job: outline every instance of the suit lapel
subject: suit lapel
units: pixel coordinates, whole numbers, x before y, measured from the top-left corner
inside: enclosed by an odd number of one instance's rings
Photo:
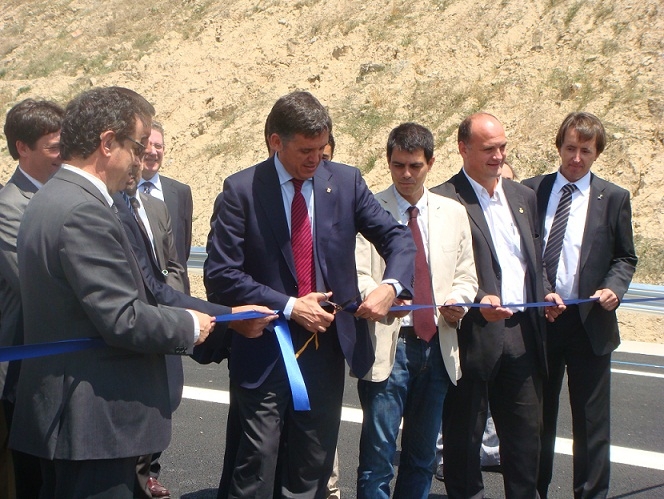
[[[21,171],[17,168],[10,181],[14,183],[24,197],[29,200],[38,189]]]
[[[556,178],[557,174],[553,173],[545,176],[542,180],[536,192],[537,197],[538,215],[540,236],[544,234],[544,230],[547,210],[549,201]]]
[[[584,268],[589,256],[592,252],[592,246],[598,229],[604,221],[607,207],[607,199],[604,193],[606,183],[591,173],[589,196],[589,202],[585,228],[582,240],[579,268],[579,273]]]
[[[137,192],[136,194],[139,198],[142,204],[149,222],[154,240],[154,250],[158,265],[162,269],[166,269],[167,265],[166,259],[164,255],[164,245],[162,244],[164,237],[164,232],[161,219],[155,208],[154,200],[159,201],[159,200],[143,193]]]
[[[452,178],[457,191],[457,198],[466,209],[472,223],[479,229],[491,251],[494,260],[498,262],[497,254],[493,242],[489,228],[477,196],[470,183],[462,171]]]
[[[258,165],[255,176],[255,188],[256,198],[269,227],[286,262],[294,278],[297,279],[288,226],[283,206],[284,205],[278,176],[275,168],[273,159],[270,159]]]
[[[529,215],[527,206],[523,197],[517,190],[512,182],[508,181],[503,181],[503,189],[514,221],[519,231],[523,255],[526,262],[529,274],[537,271],[533,266],[537,259],[534,240],[531,236],[532,229],[529,220]],[[536,217],[536,214],[531,215]]]
[[[435,295],[436,287],[436,269],[441,269],[443,266],[441,259],[444,253],[440,249],[444,247],[443,240],[446,236],[446,231],[443,208],[437,196],[428,192],[428,235],[429,257],[429,265],[432,276],[432,283]]]
[[[327,168],[324,163],[321,163],[314,174],[313,180],[314,202],[314,235],[315,257],[319,265],[324,281],[328,275],[325,257],[327,253],[324,249],[327,245],[328,236],[332,233],[332,227],[333,217],[326,215],[334,212],[337,199],[337,186],[334,182],[333,175]],[[328,283],[325,281],[325,289],[329,288]]]
[[[395,220],[404,225],[407,225],[408,220],[402,220],[399,212],[398,203],[395,196],[392,188],[388,188],[388,189],[379,193],[375,196],[383,208],[391,214]]]

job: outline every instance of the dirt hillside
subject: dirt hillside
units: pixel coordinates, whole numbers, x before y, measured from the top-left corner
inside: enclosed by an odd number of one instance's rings
[[[481,109],[497,114],[508,131],[510,160],[521,177],[554,170],[558,164],[553,139],[561,119],[572,110],[588,110],[601,117],[611,135],[608,147],[593,168],[596,173],[628,189],[633,195],[634,223],[640,261],[636,282],[664,283],[661,259],[664,255],[664,168],[664,4],[659,0],[548,0],[472,2],[457,0],[373,1],[323,0],[194,0],[139,2],[124,0],[3,0],[0,9],[0,124],[8,107],[26,97],[50,98],[65,104],[70,97],[89,86],[126,85],[147,96],[156,105],[159,120],[165,124],[167,149],[164,173],[193,186],[195,209],[194,244],[203,245],[213,200],[227,175],[265,158],[261,127],[275,98],[294,89],[309,89],[329,108],[334,121],[338,160],[361,167],[372,190],[388,185],[383,147],[389,130],[404,120],[417,120],[432,129],[436,138],[436,164],[430,184],[442,182],[461,167],[455,141],[456,126],[465,115]],[[2,143],[0,147],[0,183],[6,181],[15,166]]]

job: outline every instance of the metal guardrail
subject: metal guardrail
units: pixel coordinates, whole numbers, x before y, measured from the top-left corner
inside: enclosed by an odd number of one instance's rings
[[[660,286],[636,283],[632,283],[629,288],[624,298],[628,299],[649,298],[654,297],[663,298],[663,301],[654,301],[639,303],[625,303],[621,305],[622,309],[638,311],[647,313],[664,315],[664,286]],[[192,247],[190,257],[188,261],[188,268],[190,272],[197,273],[202,273],[205,260],[207,255],[204,247]]]

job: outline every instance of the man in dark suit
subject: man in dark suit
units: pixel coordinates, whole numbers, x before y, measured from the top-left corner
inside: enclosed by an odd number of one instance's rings
[[[170,215],[173,233],[175,238],[175,244],[179,262],[186,271],[187,267],[187,261],[190,255],[192,240],[192,228],[193,204],[191,188],[187,185],[160,174],[164,156],[165,146],[163,125],[153,121],[149,140],[143,159],[143,167],[142,178],[139,183],[139,191],[148,194],[165,202]],[[185,293],[190,293],[190,285],[188,276],[185,271],[184,278]]]
[[[184,270],[177,261],[168,211],[163,201],[137,191],[137,184],[141,174],[141,166],[135,163],[123,194],[117,193],[112,196],[117,207],[119,216],[137,259],[147,286],[160,304],[190,308],[212,315],[221,315],[248,310],[264,311],[267,315],[264,319],[258,319],[218,324],[208,341],[212,342],[224,336],[228,326],[249,333],[261,331],[275,316],[270,314],[270,310],[264,307],[246,306],[231,308],[195,298],[185,294],[182,277]],[[139,488],[136,493],[143,497],[169,497],[171,492],[157,480],[161,467],[159,461],[161,452],[139,457],[137,468]],[[172,411],[178,407],[181,401],[184,380],[181,357],[176,355],[167,355],[166,362]],[[207,341],[203,346],[210,348]]]
[[[471,308],[462,321],[458,334],[460,360],[462,376],[456,387],[450,386],[443,411],[444,473],[449,498],[483,498],[483,486],[480,463],[480,449],[489,402],[501,445],[500,451],[506,498],[531,498],[536,496],[537,463],[539,458],[539,436],[541,420],[541,384],[546,371],[544,355],[544,311],[539,308],[506,307],[502,304],[522,304],[526,302],[543,302],[545,293],[540,243],[536,225],[536,200],[532,192],[518,184],[500,177],[507,143],[503,127],[495,117],[486,113],[477,113],[466,118],[459,127],[458,144],[464,168],[445,183],[432,189],[436,193],[458,200],[466,209],[470,222],[479,289],[475,302],[492,306],[488,308]],[[556,307],[547,307],[547,314],[552,319],[561,311]],[[555,294],[547,294],[546,301],[561,301]]]
[[[275,479],[281,481],[281,496],[306,498],[323,497],[332,468],[340,420],[344,378],[344,355],[356,375],[363,376],[373,361],[372,348],[365,319],[383,318],[397,295],[412,296],[414,246],[406,228],[399,225],[374,199],[356,168],[321,160],[332,126],[328,113],[316,98],[306,92],[294,92],[279,99],[270,112],[271,146],[276,156],[227,178],[204,273],[208,296],[217,301],[258,303],[283,312],[288,321],[295,351],[303,350],[297,360],[308,391],[311,411],[294,411],[283,358],[274,331],[268,330],[253,339],[234,333],[230,357],[231,405],[236,404],[243,428],[228,497],[273,497]],[[379,248],[387,264],[384,282],[357,308],[356,317],[346,312],[331,313],[322,308],[320,303],[333,298],[337,303],[356,300],[358,293],[354,254],[355,236],[359,231]],[[282,473],[276,477],[278,456]]]
[[[546,498],[552,475],[559,399],[564,374],[567,370],[573,429],[573,491],[576,498],[606,498],[609,487],[610,463],[610,371],[611,353],[620,343],[618,324],[615,311],[629,286],[637,263],[632,234],[630,192],[591,174],[591,166],[605,148],[606,135],[600,120],[590,113],[576,112],[565,117],[555,140],[562,164],[557,172],[528,179],[522,182],[536,191],[540,224],[539,231],[543,235],[545,264],[549,280],[563,299],[597,298],[596,302],[569,306],[556,322],[548,325],[547,353],[549,377],[544,385],[542,447],[538,490],[541,497]],[[564,220],[559,218],[566,209],[568,213]]]
[[[146,287],[110,195],[124,188],[132,165],[139,161],[147,140],[154,108],[135,92],[115,87],[90,90],[71,100],[64,114],[60,143],[61,156],[66,163],[33,197],[24,213],[17,244],[26,344],[89,338],[102,339],[107,345],[70,353],[25,360],[20,372],[10,447],[40,458],[43,476],[42,497],[67,498],[91,497],[133,498],[136,457],[163,450],[169,443],[171,413],[164,354],[184,354],[206,338],[214,324],[213,317],[191,310],[159,306]]]
[[[27,99],[15,105],[8,113],[4,127],[9,153],[18,163],[18,167],[6,186],[0,192],[0,309],[2,317],[0,324],[0,347],[12,346],[23,344],[23,320],[16,244],[17,236],[25,208],[35,192],[44,185],[60,167],[60,131],[63,109],[53,102]],[[13,468],[17,496],[23,498],[37,498],[41,482],[41,475],[38,458],[14,450],[0,473],[3,477],[7,469]],[[0,391],[3,417],[6,419],[9,432],[13,415],[20,361],[4,363],[0,380]],[[0,480],[4,485],[9,482]]]

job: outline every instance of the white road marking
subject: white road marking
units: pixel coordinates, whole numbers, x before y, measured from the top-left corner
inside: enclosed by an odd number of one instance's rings
[[[664,453],[648,451],[611,445],[611,461],[614,463],[626,464],[643,468],[659,470],[664,470]],[[183,398],[207,402],[211,402],[229,405],[229,392],[224,390],[218,390],[184,386],[183,394]],[[354,408],[343,406],[341,421],[354,423],[358,424],[362,422],[362,413],[361,409]],[[572,455],[572,440],[557,437],[555,451],[560,454]],[[633,372],[629,371],[628,374],[645,375],[653,375],[648,373]],[[656,377],[663,377],[659,375]]]
[[[659,378],[664,378],[664,374],[660,373],[655,373],[640,371],[629,370],[617,369],[611,369],[611,373],[623,374],[648,377]]]

